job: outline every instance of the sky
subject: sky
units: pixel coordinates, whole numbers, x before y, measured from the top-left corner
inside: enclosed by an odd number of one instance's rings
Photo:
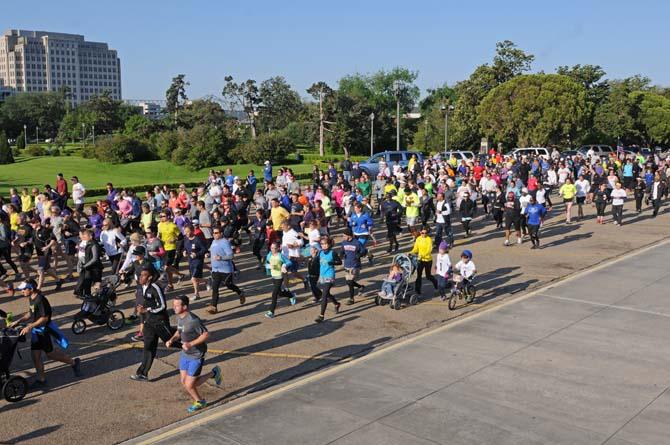
[[[190,83],[187,92],[190,98],[220,94],[227,74],[238,80],[254,79],[260,81],[280,74],[304,97],[308,96],[305,91],[313,82],[322,80],[334,87],[345,74],[370,73],[400,65],[419,72],[417,84],[425,95],[426,89],[467,78],[477,65],[492,61],[496,42],[507,39],[536,57],[532,71],[554,72],[559,65],[596,64],[603,66],[608,78],[621,78],[640,73],[649,77],[654,84],[670,87],[670,36],[666,23],[670,13],[670,2],[665,0],[609,1],[594,0],[476,1],[388,0],[272,1],[234,2],[226,0],[117,0],[113,2],[89,0],[33,0],[27,8],[20,2],[2,8],[0,27],[82,34],[89,40],[105,42],[118,51],[122,69],[123,99],[163,99],[172,77],[183,72]]]

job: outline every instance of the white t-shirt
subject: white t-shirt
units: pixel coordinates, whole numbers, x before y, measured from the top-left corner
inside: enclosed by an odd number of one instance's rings
[[[587,193],[589,193],[590,189],[590,185],[589,181],[585,180],[577,180],[574,185],[575,185],[576,189],[576,196],[579,197],[585,197]]]
[[[625,204],[624,203],[624,201],[627,196],[626,190],[622,189],[615,189],[611,191],[612,205],[616,206]]]
[[[438,201],[435,203],[436,211],[436,223],[445,223],[445,216],[449,216],[451,212],[450,203],[446,201]]]
[[[462,276],[466,278],[470,278],[474,273],[476,269],[475,265],[472,260],[471,260],[466,263],[461,260],[456,264],[455,268]]]
[[[567,168],[560,168],[558,171],[558,182],[561,184],[565,183],[566,179],[568,178],[570,174],[570,170]]]
[[[437,253],[436,262],[436,274],[446,278],[448,275],[449,270],[451,266],[451,262],[448,253],[442,254]]]
[[[299,235],[294,229],[290,229],[288,232],[284,232],[282,238],[282,253],[290,258],[300,257],[300,249],[303,245],[303,240]],[[289,246],[289,245],[297,244],[299,247],[293,248],[287,247]]]
[[[72,186],[72,198],[74,203],[77,204],[81,204],[85,203],[83,198],[85,193],[85,188],[82,184],[78,182]]]

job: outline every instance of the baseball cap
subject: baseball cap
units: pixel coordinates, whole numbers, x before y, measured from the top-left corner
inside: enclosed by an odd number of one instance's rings
[[[192,222],[193,225],[198,225],[200,224],[198,219],[193,219]]]
[[[17,288],[17,290],[22,291],[22,290],[31,289],[29,290],[35,289],[36,286],[33,280],[29,280],[21,283]]]
[[[266,165],[270,164],[270,162],[266,160],[264,163]]]

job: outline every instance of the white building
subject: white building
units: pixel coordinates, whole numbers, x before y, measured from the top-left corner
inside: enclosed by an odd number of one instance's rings
[[[160,117],[163,111],[161,106],[155,102],[150,102],[142,101],[137,104],[142,110],[142,114],[147,117],[151,119],[156,119]]]
[[[16,92],[58,91],[63,86],[69,87],[74,105],[88,100],[92,96],[107,91],[113,99],[121,100],[121,78],[120,61],[115,50],[109,49],[107,43],[87,42],[82,35],[9,29],[0,38],[0,84]]]

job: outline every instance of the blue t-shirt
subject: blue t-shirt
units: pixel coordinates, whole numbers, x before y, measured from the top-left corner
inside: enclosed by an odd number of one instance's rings
[[[526,207],[525,211],[528,217],[527,223],[530,225],[539,225],[542,217],[546,214],[546,208],[541,204],[536,203],[534,204],[530,204]]]
[[[628,177],[632,177],[633,175],[633,164],[631,163],[627,164],[626,163],[623,167],[623,176]]]

